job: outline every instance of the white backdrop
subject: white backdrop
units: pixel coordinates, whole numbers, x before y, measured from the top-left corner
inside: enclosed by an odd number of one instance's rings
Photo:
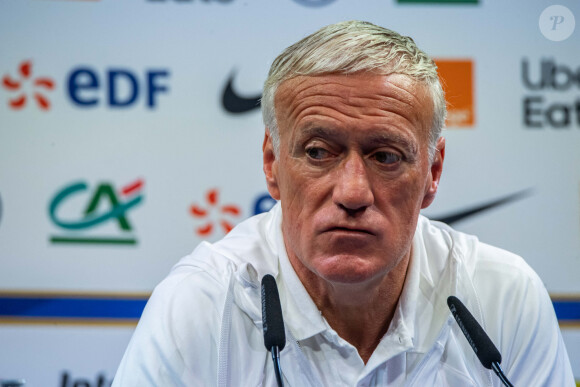
[[[478,235],[482,240],[520,254],[539,273],[556,302],[568,299],[571,310],[559,317],[576,376],[580,380],[580,158],[580,26],[566,40],[555,42],[545,37],[539,29],[540,14],[553,2],[543,1],[416,2],[389,0],[124,0],[3,0],[0,4],[0,284],[0,378],[25,378],[30,386],[104,386],[110,383],[133,329],[140,305],[177,260],[204,239],[218,240],[228,227],[269,206],[261,166],[262,123],[259,108],[236,114],[225,110],[222,99],[228,78],[233,75],[232,89],[239,97],[258,98],[271,61],[285,47],[326,24],[349,19],[368,20],[413,37],[420,47],[438,60],[467,63],[472,73],[455,85],[454,74],[448,75],[449,95],[458,94],[451,111],[458,119],[443,133],[447,139],[446,164],[438,198],[425,214],[438,219],[507,198],[512,199],[452,224],[455,228]],[[580,19],[580,3],[570,0],[558,2]],[[556,30],[571,22],[569,16],[563,21],[552,19]],[[130,310],[117,302],[131,303]]]

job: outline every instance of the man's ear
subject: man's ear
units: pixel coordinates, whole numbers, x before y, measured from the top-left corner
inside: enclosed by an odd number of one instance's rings
[[[265,174],[267,186],[270,195],[276,200],[280,200],[280,193],[278,183],[278,161],[275,154],[269,128],[266,128],[265,133],[264,140],[262,148],[263,152],[263,170]]]
[[[421,208],[423,209],[428,207],[434,200],[436,195],[440,180],[443,168],[443,164],[445,155],[445,139],[442,137],[437,140],[436,148],[432,164],[431,164],[429,173],[428,182],[422,204]]]

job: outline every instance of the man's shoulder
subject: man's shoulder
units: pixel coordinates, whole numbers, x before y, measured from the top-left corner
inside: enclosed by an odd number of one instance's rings
[[[189,254],[180,259],[173,267],[168,276],[156,287],[155,292],[159,294],[170,293],[184,297],[188,294],[195,294],[199,298],[199,290],[207,289],[209,293],[217,295],[225,293],[233,276],[243,276],[246,271],[261,273],[275,272],[278,265],[275,241],[279,221],[277,212],[275,208],[272,211],[254,216],[242,222],[233,229],[222,239],[214,243],[202,242]]]
[[[475,236],[456,230],[445,224],[422,217],[419,229],[427,254],[426,263],[433,274],[434,270],[442,273],[451,265],[457,273],[455,279],[458,289],[471,289],[475,292],[472,296],[488,299],[495,302],[506,301],[508,295],[523,298],[532,294],[543,298],[547,293],[543,283],[537,274],[521,256],[504,249],[481,241]]]
[[[430,220],[422,216],[420,228],[426,245],[430,246],[434,245],[438,246],[451,256],[460,261],[466,267],[467,271],[474,274],[480,270],[495,269],[499,271],[513,273],[514,270],[524,273],[525,275],[535,277],[536,274],[522,257],[505,249],[480,241],[477,236],[469,234],[459,231],[444,223]]]
[[[279,208],[274,208],[269,212],[256,215],[249,218],[237,225],[223,238],[215,243],[203,242],[198,245],[192,253],[182,258],[172,269],[172,273],[203,273],[216,277],[216,281],[222,281],[225,274],[231,273],[240,267],[249,264],[258,270],[268,272],[271,266],[277,266],[277,255],[276,238],[279,231]]]
[[[528,263],[520,256],[501,248],[482,242],[478,238],[453,229],[446,225],[421,218],[419,232],[426,246],[435,246],[436,254],[425,259],[430,260],[433,256],[443,268],[442,273],[454,273],[455,275],[437,277],[438,288],[445,297],[452,294],[460,298],[481,325],[502,354],[502,367],[514,382],[520,381],[522,385],[530,385],[530,368],[542,369],[543,385],[566,385],[571,378],[561,337],[558,330],[558,324],[549,295],[542,281]],[[460,352],[469,354],[470,350],[466,341],[459,339]],[[457,327],[453,325],[456,336],[463,336]],[[446,265],[440,264],[443,259]],[[478,364],[474,357],[473,363]]]
[[[173,331],[179,332],[178,336],[190,337],[192,327],[202,330],[212,329],[215,322],[220,320],[229,295],[231,296],[233,283],[243,282],[242,288],[249,285],[244,280],[252,281],[251,287],[259,287],[259,281],[250,275],[257,271],[256,267],[262,268],[268,265],[273,265],[276,260],[267,241],[269,237],[263,233],[268,232],[270,214],[263,214],[251,218],[238,225],[223,239],[215,243],[203,242],[198,245],[193,252],[183,258],[173,267],[171,271],[155,288],[145,310],[143,323],[158,327],[163,332],[170,326]],[[173,322],[168,325],[162,322],[167,317]]]

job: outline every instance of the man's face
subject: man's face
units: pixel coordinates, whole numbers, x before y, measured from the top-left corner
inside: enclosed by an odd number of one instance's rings
[[[428,152],[430,126],[434,108],[426,87],[401,74],[387,75],[358,74],[348,75],[302,76],[282,82],[275,96],[276,114],[280,136],[280,154],[275,156],[267,133],[264,143],[264,168],[270,194],[281,201],[283,216],[282,230],[289,258],[300,277],[315,275],[324,280],[336,283],[361,283],[381,279],[404,258],[408,256],[420,209],[428,206],[434,198],[442,168],[444,152],[444,139],[439,140],[434,162],[430,163]]]

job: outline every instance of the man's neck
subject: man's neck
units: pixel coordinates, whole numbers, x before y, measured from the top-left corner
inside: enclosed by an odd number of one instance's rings
[[[405,280],[411,252],[408,252],[393,269],[380,279],[361,284],[342,284],[328,283],[309,271],[296,270],[298,276],[316,305],[331,327],[336,331],[339,336],[354,346],[364,362],[366,364],[382,338],[387,331],[395,313]]]

